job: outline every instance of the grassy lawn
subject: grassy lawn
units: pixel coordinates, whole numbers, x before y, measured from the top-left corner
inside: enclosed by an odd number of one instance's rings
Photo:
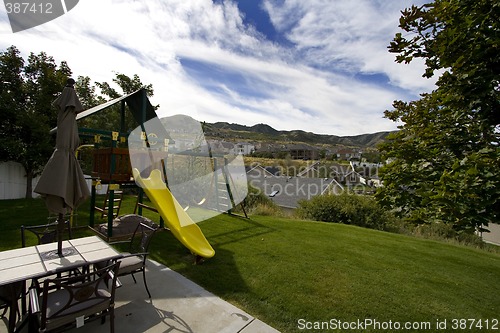
[[[222,215],[199,224],[216,251],[216,256],[201,265],[193,265],[190,253],[168,232],[158,233],[152,244],[152,258],[163,263],[214,293],[283,332],[300,332],[298,325],[300,318],[308,322],[337,320],[354,321],[368,318],[383,322],[431,322],[433,332],[437,321],[447,320],[448,331],[458,331],[451,329],[453,319],[467,319],[500,320],[500,255],[464,247],[344,225],[292,220],[254,215],[249,219]],[[46,221],[47,212],[42,200],[0,200],[0,251],[20,246],[19,225],[24,224],[40,224]],[[83,225],[88,216],[88,208],[83,206],[79,211],[78,224]],[[131,209],[134,200],[128,199],[124,209]],[[306,332],[326,332],[326,328]],[[88,230],[82,229],[80,235],[88,234]],[[158,220],[155,214],[148,212],[154,220]]]

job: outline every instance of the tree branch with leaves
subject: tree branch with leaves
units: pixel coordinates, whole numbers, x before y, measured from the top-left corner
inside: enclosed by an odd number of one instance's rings
[[[435,91],[422,95],[420,100],[410,102],[394,101],[394,109],[385,112],[385,117],[402,124],[399,131],[389,136],[388,141],[381,146],[381,151],[391,161],[382,172],[384,186],[376,195],[381,203],[408,220],[417,223],[449,223],[458,231],[472,232],[482,228],[492,222],[499,222],[500,174],[499,130],[500,112],[500,3],[490,0],[466,1],[439,0],[418,7],[414,6],[402,11],[399,26],[405,33],[397,33],[389,46],[389,51],[396,54],[396,63],[409,63],[418,58],[425,60],[426,69],[422,76],[431,77],[440,72]]]

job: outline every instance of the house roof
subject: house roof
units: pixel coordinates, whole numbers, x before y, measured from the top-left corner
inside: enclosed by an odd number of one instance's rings
[[[317,167],[320,165],[320,161],[316,161],[298,174],[296,175],[300,177],[306,175],[311,171],[318,171]]]
[[[341,149],[337,151],[337,154],[359,154],[362,152],[350,149]]]
[[[332,164],[330,167],[330,175],[339,175],[346,176],[354,172],[354,170],[351,165],[337,164]]]
[[[220,143],[223,148],[229,149],[233,149],[235,145],[234,143],[230,142],[223,141]]]
[[[252,166],[247,166],[245,167],[246,169],[247,176],[256,177],[268,177],[277,175],[275,174],[274,174],[265,168],[260,165],[256,165]]]

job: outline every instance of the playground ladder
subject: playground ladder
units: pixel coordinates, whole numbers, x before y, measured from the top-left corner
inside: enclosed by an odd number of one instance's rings
[[[232,205],[227,187],[225,180],[220,178],[224,178],[222,174],[223,173],[218,173],[217,177],[216,188],[217,193],[216,194],[216,198],[218,207],[215,209],[218,211],[230,211],[233,206]]]
[[[216,194],[215,192],[216,203],[217,207],[211,207],[215,210],[221,212],[227,212],[228,214],[232,214],[232,209],[236,206],[234,201],[233,194],[231,190],[230,181],[227,168],[228,162],[227,158],[223,158],[223,164],[219,170],[217,167],[217,159],[213,157],[214,183],[216,184],[215,188]],[[244,208],[243,201],[240,204],[246,218],[247,216],[246,212]]]
[[[102,207],[95,206],[95,209],[101,212],[101,217],[104,218],[108,216],[108,212],[110,207],[110,205],[112,205],[113,217],[117,217],[119,214],[120,209],[123,197],[123,191],[121,190],[114,190],[113,200],[111,202],[110,192],[109,185],[107,190],[103,205]]]

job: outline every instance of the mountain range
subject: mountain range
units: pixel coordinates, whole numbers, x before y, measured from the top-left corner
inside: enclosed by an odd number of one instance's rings
[[[232,139],[254,141],[277,141],[295,143],[301,142],[313,145],[329,145],[351,147],[370,148],[374,148],[387,137],[390,131],[381,132],[351,136],[339,136],[333,135],[317,134],[300,130],[290,130],[292,131],[277,130],[270,126],[262,123],[251,126],[247,126],[233,123],[220,122],[214,123],[204,123],[204,133],[208,137],[223,139]]]

